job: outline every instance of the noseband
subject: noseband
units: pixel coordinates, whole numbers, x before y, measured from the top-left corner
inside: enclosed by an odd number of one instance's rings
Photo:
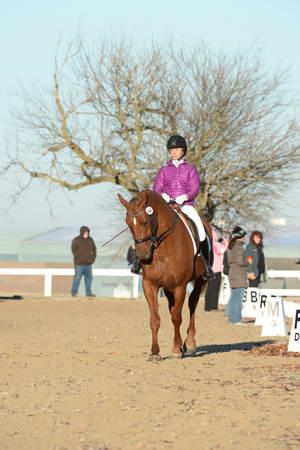
[[[152,248],[157,248],[162,241],[172,232],[175,227],[178,216],[177,214],[174,215],[174,219],[172,224],[167,230],[157,236],[156,231],[158,221],[151,206],[147,206],[143,211],[138,212],[134,214],[126,213],[126,215],[130,217],[134,217],[134,223],[136,223],[135,218],[141,214],[146,213],[150,218],[151,235],[147,237],[140,239],[134,239],[135,244],[139,244],[149,241]]]

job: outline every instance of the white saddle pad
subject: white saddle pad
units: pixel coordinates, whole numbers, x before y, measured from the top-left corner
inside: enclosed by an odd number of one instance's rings
[[[195,256],[197,252],[197,248],[195,240],[193,235],[191,231],[187,221],[183,215],[184,214],[180,214],[177,210],[175,210],[178,215],[186,227],[188,231],[192,241],[194,252],[194,256]]]

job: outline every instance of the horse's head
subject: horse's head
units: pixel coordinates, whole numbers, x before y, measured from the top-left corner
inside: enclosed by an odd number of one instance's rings
[[[149,197],[149,192],[144,191],[128,202],[119,193],[118,196],[119,200],[125,207],[127,211],[126,214],[126,222],[131,231],[135,244],[136,252],[139,259],[143,261],[147,261],[151,258],[154,245],[155,245],[155,240],[157,228],[157,220],[152,203]]]

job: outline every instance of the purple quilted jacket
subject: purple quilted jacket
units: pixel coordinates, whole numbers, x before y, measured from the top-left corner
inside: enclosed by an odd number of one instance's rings
[[[161,194],[166,192],[171,197],[175,198],[180,195],[186,194],[189,200],[184,203],[187,205],[194,205],[194,198],[198,195],[200,188],[200,182],[198,173],[195,166],[185,161],[176,168],[170,159],[167,164],[160,169],[157,175],[153,186],[153,190]]]

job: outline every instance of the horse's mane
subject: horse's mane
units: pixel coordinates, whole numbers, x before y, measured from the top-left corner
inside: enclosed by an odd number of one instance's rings
[[[129,201],[133,203],[139,201],[141,196],[145,195],[148,201],[156,203],[157,202],[163,204],[165,203],[163,199],[160,194],[153,190],[152,190],[148,189],[150,190],[145,190],[140,192],[134,197]]]
[[[149,199],[150,198],[152,200],[156,200],[160,202],[163,202],[164,201],[160,194],[153,190],[147,190],[145,191]]]

